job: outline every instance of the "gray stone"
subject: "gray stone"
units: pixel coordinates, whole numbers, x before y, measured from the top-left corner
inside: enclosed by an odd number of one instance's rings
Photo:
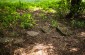
[[[37,36],[39,33],[40,32],[32,31],[27,31],[27,34],[31,36]]]
[[[24,39],[20,38],[16,38],[14,42],[12,43],[16,44],[19,43],[23,43],[24,41]]]
[[[42,32],[46,33],[50,33],[51,32],[51,28],[50,30],[49,26],[43,26],[41,29]]]
[[[0,43],[11,43],[15,44],[24,42],[25,41],[21,38],[17,38],[9,37],[2,37],[4,38],[0,38]]]
[[[66,26],[62,24],[59,24],[56,28],[56,29],[60,34],[65,35],[70,35],[74,33],[70,30],[71,29]]]
[[[8,43],[13,41],[14,39],[13,38],[5,37],[4,38],[0,38],[0,43]]]

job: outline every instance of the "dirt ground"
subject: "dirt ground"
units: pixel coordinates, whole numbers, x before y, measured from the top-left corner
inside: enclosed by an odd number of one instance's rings
[[[50,23],[51,25],[50,20],[53,19],[57,19],[56,14],[48,13],[43,15],[49,16],[47,18],[49,19],[42,19],[44,18],[38,15],[43,12],[39,11],[33,11],[35,12],[31,12],[36,20],[37,20],[37,24],[34,28],[25,30],[18,29],[20,30],[15,30],[15,33],[16,31],[19,37],[24,39],[24,41],[20,43],[16,44],[12,43],[3,43],[5,44],[1,43],[0,46],[1,51],[0,49],[0,55],[85,55],[85,30],[83,29],[75,29],[77,28],[73,29],[72,27],[73,34],[71,35],[67,35],[65,36],[60,34],[56,29],[57,28],[51,27]],[[37,35],[31,36],[26,33],[29,31],[33,31],[38,33]],[[66,25],[61,21],[63,20],[59,20],[60,23],[64,25]],[[6,36],[10,36],[8,35],[10,34],[6,35]]]

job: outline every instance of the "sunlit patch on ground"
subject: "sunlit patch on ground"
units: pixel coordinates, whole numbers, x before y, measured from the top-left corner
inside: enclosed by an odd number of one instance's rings
[[[50,8],[46,11],[44,12],[51,13],[56,13],[56,10]]]
[[[55,10],[51,8],[47,9],[49,10],[44,10],[44,8],[38,7],[33,7],[31,6],[30,5],[29,10],[33,12],[34,11],[39,11],[40,10],[44,12],[45,13],[56,13],[56,10]]]
[[[33,11],[42,10],[42,9],[43,8],[39,7],[34,6],[36,7],[31,6],[30,5],[29,10]]]
[[[14,51],[14,55],[54,55],[54,46],[53,48],[52,44],[45,45],[43,44],[37,44],[34,46],[33,47],[31,50],[28,48],[29,46],[26,48],[20,48]]]
[[[85,32],[81,32],[80,36],[81,34],[81,36],[85,36]]]

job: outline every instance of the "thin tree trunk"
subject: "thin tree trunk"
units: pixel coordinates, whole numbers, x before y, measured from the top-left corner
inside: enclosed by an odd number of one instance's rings
[[[70,13],[66,15],[66,18],[72,18],[74,16],[79,14],[79,8],[82,0],[71,0],[71,2]]]

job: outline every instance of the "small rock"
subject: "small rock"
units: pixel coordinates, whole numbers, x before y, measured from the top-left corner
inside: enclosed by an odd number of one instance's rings
[[[51,31],[51,29],[47,26],[43,26],[41,29],[42,32],[46,33],[50,33]]]
[[[27,31],[27,34],[31,36],[36,36],[40,33],[39,32],[31,31]]]
[[[16,44],[24,42],[24,39],[20,38],[16,38],[14,42],[12,43]]]

